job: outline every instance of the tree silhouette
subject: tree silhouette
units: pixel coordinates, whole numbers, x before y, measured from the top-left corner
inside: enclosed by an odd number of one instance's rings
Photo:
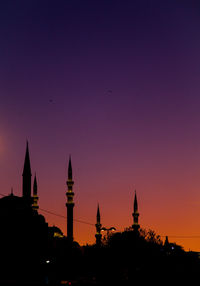
[[[90,270],[89,277],[95,277],[99,281],[100,285],[105,285],[105,280],[109,283],[118,285],[119,281],[123,285],[132,285],[137,282],[141,284],[141,277],[143,282],[149,284],[151,280],[155,283],[163,280],[170,281],[175,279],[180,282],[187,278],[191,280],[193,278],[198,274],[199,269],[199,260],[197,255],[185,252],[182,247],[173,243],[169,243],[167,249],[160,237],[156,232],[152,230],[141,229],[137,232],[129,228],[122,232],[117,232],[106,237],[106,241],[101,247],[91,246],[86,246],[84,249],[84,254],[85,274],[89,268]]]

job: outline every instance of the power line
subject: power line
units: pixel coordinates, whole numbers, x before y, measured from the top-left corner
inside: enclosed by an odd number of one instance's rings
[[[6,195],[0,193],[0,196],[5,197]]]
[[[67,219],[67,217],[60,214],[58,214],[52,211],[44,209],[39,207],[40,210],[49,214],[54,215],[58,217],[65,218],[63,219]],[[81,220],[77,219],[74,219],[74,221],[85,224],[93,226],[95,226],[95,224]],[[0,193],[0,196],[5,197],[6,195]]]
[[[50,214],[53,215],[66,219],[67,219],[67,217],[56,213],[51,211],[40,208],[39,207],[40,210]],[[95,224],[92,224],[92,223],[77,219],[74,219],[74,221],[85,224],[93,226],[95,226]]]
[[[173,238],[180,238],[187,239],[200,238],[200,235],[187,236],[185,235],[186,236],[180,235],[181,236],[177,235],[167,235],[168,237]],[[67,219],[67,217],[63,215],[55,213],[55,212],[38,207],[40,208],[38,209],[44,212],[55,216],[60,217],[64,219]],[[82,220],[76,219],[74,219],[74,221],[85,224],[92,226],[96,226],[95,225],[94,223],[87,222]],[[0,193],[0,196],[5,197],[7,196],[5,195]],[[161,237],[166,237],[166,235],[158,235]]]
[[[43,211],[49,214],[53,215],[66,219],[66,217],[62,215],[58,214],[48,210],[43,209],[39,207],[39,210]]]

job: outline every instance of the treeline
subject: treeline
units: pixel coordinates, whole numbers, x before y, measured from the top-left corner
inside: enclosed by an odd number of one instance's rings
[[[167,238],[165,242],[152,230],[147,231],[140,229],[138,233],[131,229],[109,235],[103,239],[101,246],[93,245],[88,245],[81,247],[75,243],[71,246],[63,247],[68,244],[62,239],[57,241],[57,247],[54,248],[51,265],[49,265],[50,273],[56,279],[75,281],[81,285],[87,285],[91,284],[102,285],[133,285],[136,283],[148,283],[152,282],[156,283],[160,283],[176,281],[179,283],[184,282],[189,279],[189,282],[194,281],[198,278],[200,267],[198,254],[193,252],[185,252],[182,247],[174,243],[169,243]]]
[[[124,285],[136,285],[136,283],[154,285],[158,285],[167,284],[171,285],[184,283],[188,280],[191,285],[199,279],[200,267],[198,253],[190,252],[185,252],[182,247],[174,243],[169,243],[168,238],[163,242],[160,237],[152,230],[147,231],[142,229],[138,231],[134,231],[130,228],[122,232],[118,232],[110,234],[102,239],[101,245],[90,245],[80,246],[77,242],[70,243],[66,237],[58,236],[54,237],[53,232],[49,234],[47,240],[37,244],[37,249],[35,238],[31,243],[21,244],[20,249],[13,245],[9,252],[10,254],[5,265],[5,260],[1,255],[1,276],[5,279],[23,279],[34,282],[38,285],[60,285],[61,280],[63,284],[70,281],[71,285]],[[18,250],[12,253],[13,248]]]

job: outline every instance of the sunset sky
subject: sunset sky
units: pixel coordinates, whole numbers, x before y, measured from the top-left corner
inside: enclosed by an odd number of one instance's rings
[[[71,153],[74,181],[75,202],[74,213],[75,218],[95,225],[98,202],[100,207],[102,225],[106,227],[114,226],[119,231],[132,225],[134,190],[137,191],[141,227],[155,230],[157,234],[169,236],[169,241],[181,244],[186,250],[190,249],[200,251],[200,5],[200,1],[154,0],[90,0],[35,0],[13,1],[0,1],[0,194],[9,194],[12,186],[16,195],[22,195],[22,173],[27,139],[29,143],[32,174],[36,172],[38,181],[39,207],[66,216],[66,187],[68,160]],[[95,227],[75,221],[74,226],[74,238],[81,244],[95,242]],[[41,211],[50,225],[58,225],[66,235],[66,222],[64,218],[48,214]]]

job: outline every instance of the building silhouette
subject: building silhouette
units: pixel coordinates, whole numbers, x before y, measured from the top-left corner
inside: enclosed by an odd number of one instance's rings
[[[67,200],[66,204],[67,210],[67,237],[63,235],[62,231],[56,226],[49,227],[43,216],[38,213],[39,208],[38,201],[39,200],[37,179],[35,174],[33,184],[28,142],[27,141],[22,177],[22,196],[15,196],[12,188],[10,194],[0,199],[0,245],[1,249],[0,262],[1,275],[0,280],[15,279],[17,275],[22,275],[23,280],[28,277],[31,281],[37,278],[41,283],[31,284],[34,285],[44,285],[43,281],[44,277],[49,279],[49,285],[61,285],[60,281],[75,281],[80,278],[80,285],[106,285],[118,284],[125,285],[132,285],[137,282],[141,282],[141,274],[148,279],[153,272],[154,277],[158,277],[160,282],[160,277],[167,277],[171,272],[170,283],[174,273],[179,278],[186,273],[197,273],[197,278],[199,274],[199,257],[190,252],[187,257],[182,248],[171,242],[170,244],[167,236],[164,245],[156,234],[152,231],[146,232],[140,231],[138,204],[136,190],[134,195],[133,210],[132,216],[133,220],[133,225],[124,231],[112,233],[115,228],[113,227],[106,228],[102,227],[99,203],[97,206],[96,221],[96,231],[95,235],[96,241],[96,245],[79,246],[74,240],[73,235],[73,220],[74,196],[73,187],[74,183],[73,179],[71,157],[69,157],[68,167],[67,190],[66,194]],[[107,231],[106,239],[102,241],[102,231]]]
[[[33,189],[31,182],[31,168],[28,142],[27,142],[22,178],[22,196],[17,196],[13,194],[13,189],[8,196],[5,196],[0,199],[0,228],[1,232],[0,239],[1,250],[0,263],[0,267],[5,270],[3,272],[5,275],[7,271],[14,271],[19,273],[19,268],[27,273],[28,273],[36,262],[41,261],[42,257],[45,257],[47,249],[48,235],[48,226],[43,215],[38,214],[38,202],[36,175],[34,179]]]
[[[36,174],[35,174],[33,186],[33,201],[32,206],[33,210],[37,211],[39,207],[38,204],[38,200],[39,198],[37,194],[37,183]]]
[[[68,179],[66,183],[68,188],[67,193],[66,191],[67,201],[66,205],[67,209],[67,237],[70,242],[74,241],[73,240],[73,213],[74,203],[73,199],[74,195],[73,188],[74,183],[73,179],[72,172],[71,155],[69,159],[68,170]]]
[[[139,213],[138,210],[138,205],[136,191],[135,192],[134,200],[133,211],[133,215],[132,213],[133,219],[133,224],[132,226],[133,230],[137,232],[139,230],[140,226],[138,222]]]
[[[33,186],[32,185],[32,175],[28,140],[26,146],[25,156],[22,175],[22,196],[15,196],[12,189],[11,194],[0,199],[0,224],[2,225],[3,233],[7,234],[11,233],[7,226],[14,224],[13,229],[15,229],[15,233],[22,233],[24,238],[30,233],[32,233],[30,239],[31,239],[38,235],[41,237],[45,232],[45,236],[48,231],[52,234],[53,227],[50,232],[48,225],[45,221],[45,217],[38,213],[39,206],[38,203],[39,198],[38,193],[38,187],[36,173],[34,177]],[[73,220],[74,198],[73,186],[74,184],[72,171],[72,167],[71,156],[69,158],[68,167],[67,190],[66,194],[67,200],[66,204],[67,210],[67,238],[69,242],[74,242],[73,231]],[[95,226],[96,228],[96,232],[95,236],[96,240],[96,245],[101,245],[102,233],[101,235],[102,228],[99,204],[98,203],[97,209],[96,222]],[[137,196],[135,191],[133,210],[132,217],[133,215],[133,223],[132,227],[134,231],[138,231],[140,227],[138,220],[139,215],[138,208]],[[103,228],[103,230],[113,230],[113,227],[109,229]],[[45,229],[45,231],[37,231],[41,228]],[[55,236],[63,237],[63,235],[57,235],[57,231]],[[32,231],[28,232],[29,227]],[[13,234],[9,236],[13,238]],[[39,236],[35,241],[39,240]],[[36,242],[32,243],[36,246]]]
[[[30,162],[29,149],[28,142],[27,140],[26,151],[24,165],[22,177],[23,177],[22,190],[22,195],[25,200],[29,203],[31,204],[31,176],[32,178]]]
[[[96,221],[96,225],[95,223],[96,229],[96,235],[95,233],[96,241],[96,245],[99,246],[101,245],[101,237],[102,239],[101,228],[102,227],[101,222],[100,216],[99,203],[97,209]]]

